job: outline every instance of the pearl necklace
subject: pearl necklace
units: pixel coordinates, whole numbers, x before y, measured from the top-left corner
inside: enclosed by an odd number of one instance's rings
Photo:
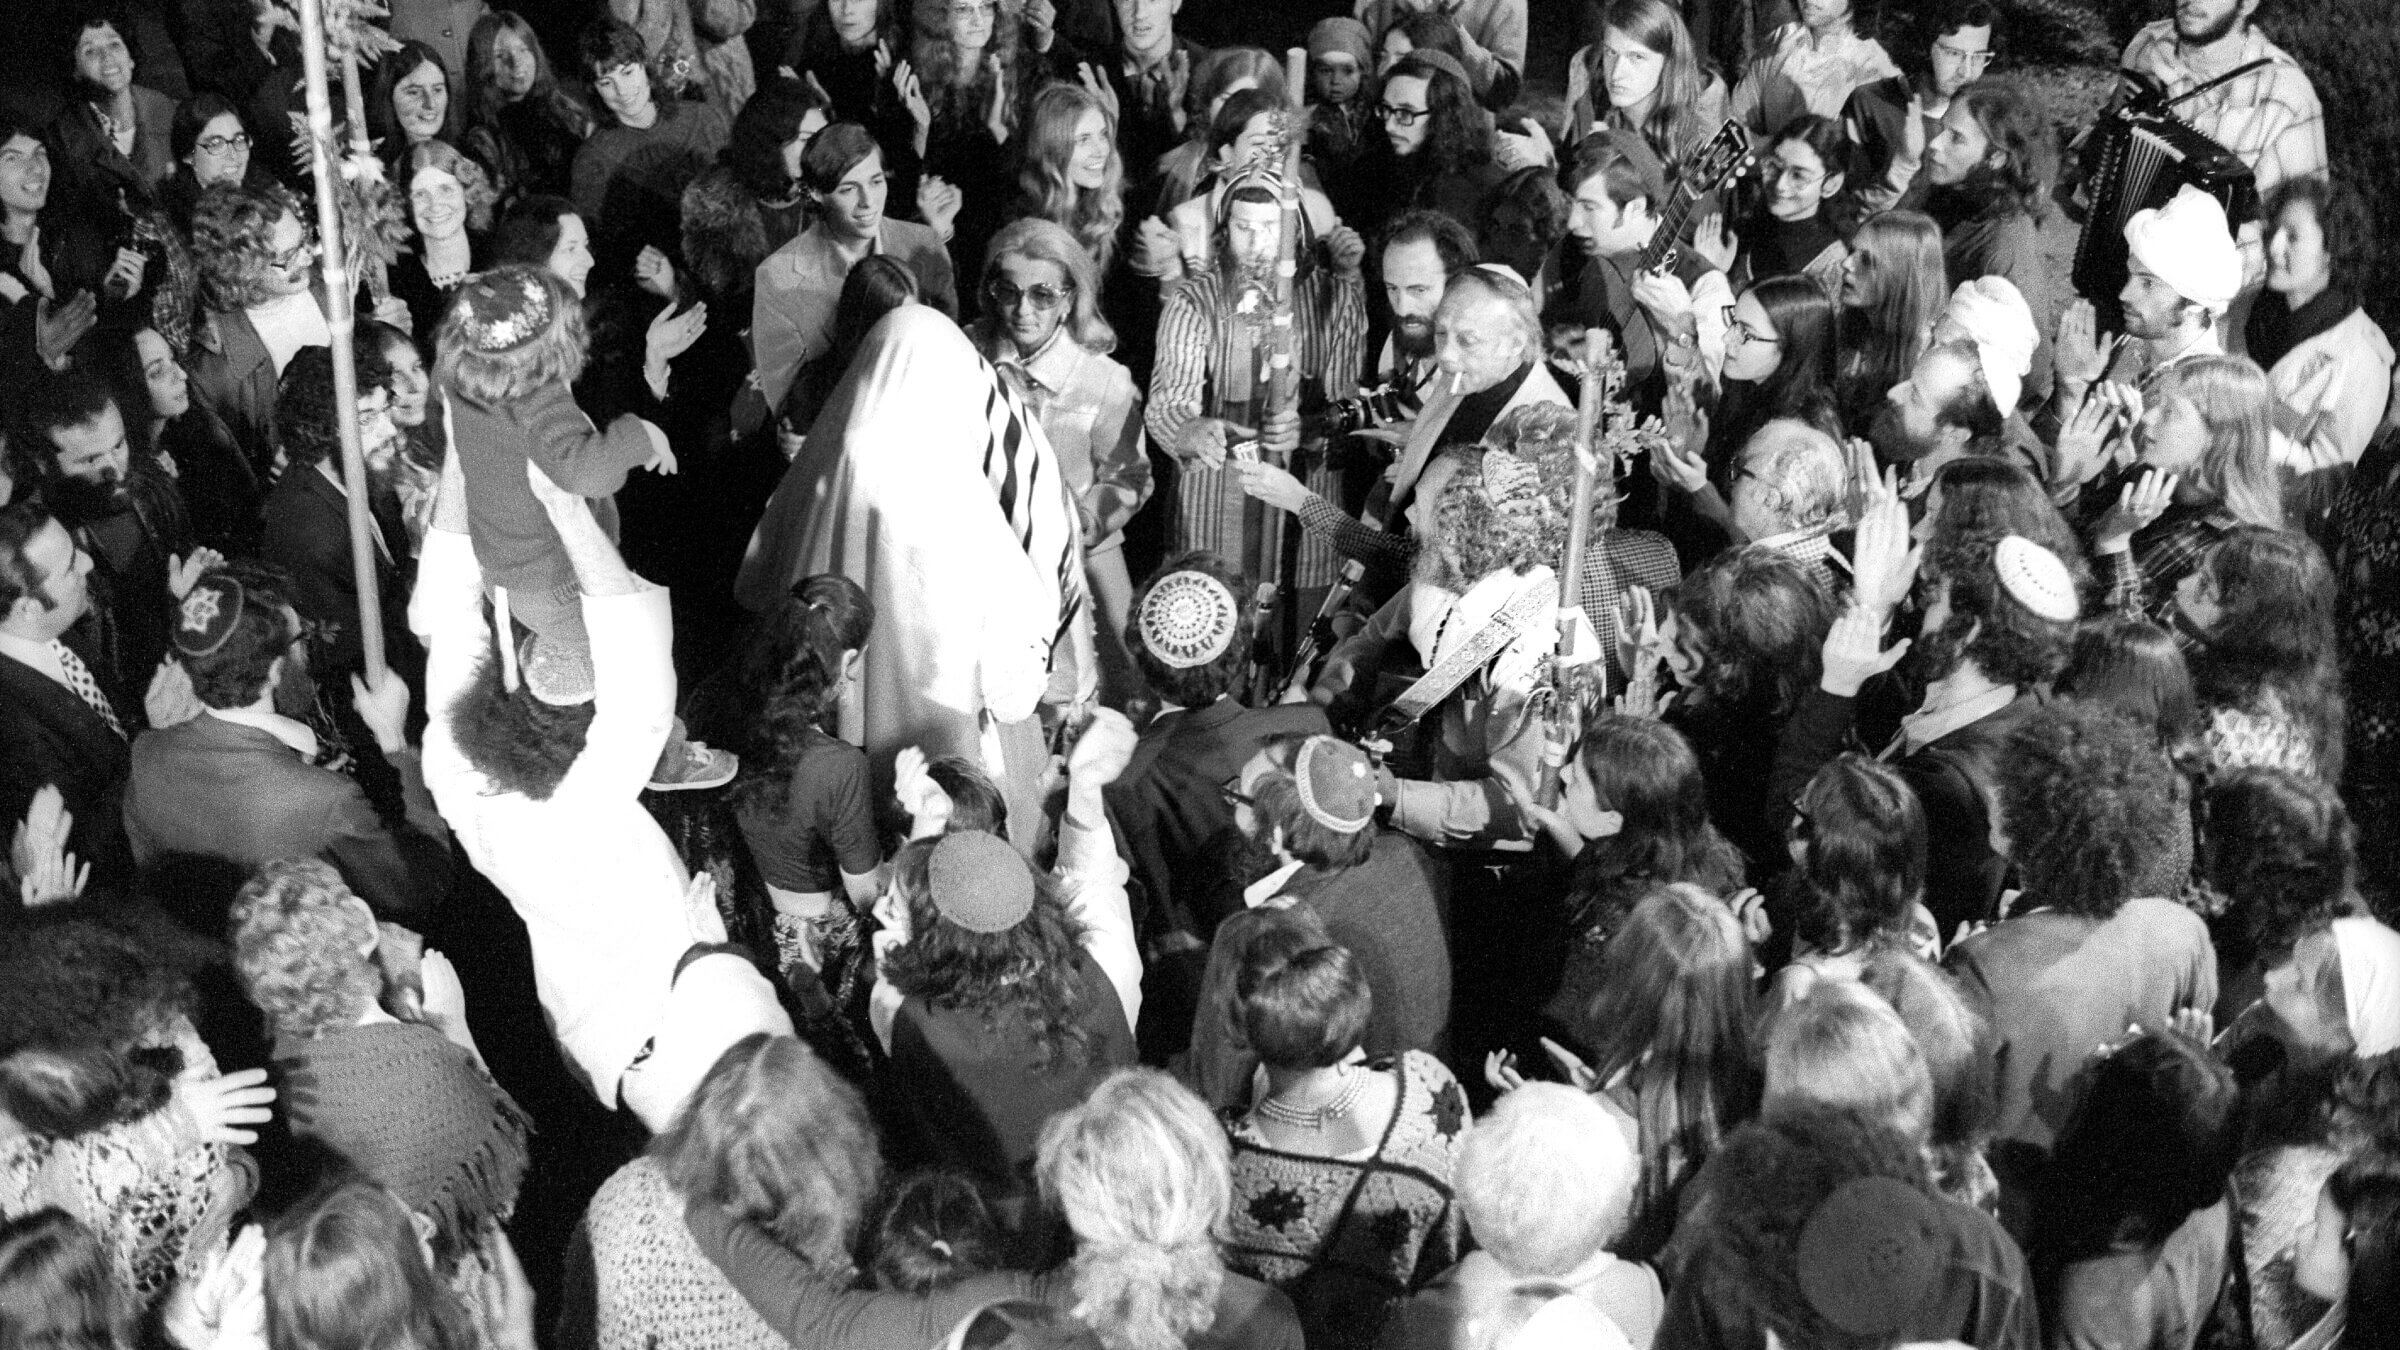
[[[1349,1115],[1356,1106],[1367,1085],[1367,1075],[1350,1066],[1342,1068],[1343,1086],[1328,1100],[1312,1108],[1294,1108],[1271,1096],[1259,1102],[1254,1109],[1261,1117],[1297,1128],[1318,1131]]]

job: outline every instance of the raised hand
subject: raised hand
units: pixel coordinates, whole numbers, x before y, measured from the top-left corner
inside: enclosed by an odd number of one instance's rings
[[[2098,385],[2091,388],[2062,426],[2057,438],[2054,457],[2057,486],[2084,482],[2096,475],[2106,461],[2108,444],[2118,425],[2118,407],[2102,393],[2107,385]]]
[[[2136,482],[2129,483],[2121,490],[2118,501],[2111,506],[2094,529],[2094,552],[2100,554],[2129,552],[2133,536],[2161,516],[2170,504],[2179,481],[2177,475],[2154,468],[2144,470]]]
[[[1689,495],[1698,495],[1710,487],[1707,462],[1700,448],[1707,438],[1707,415],[1694,408],[1689,411],[1691,430],[1688,435],[1673,435],[1673,413],[1668,423],[1671,435],[1652,454],[1653,471],[1670,486]]]
[[[1870,496],[1854,537],[1851,559],[1854,603],[1881,618],[1887,618],[1907,597],[1914,584],[1922,550],[1912,536],[1907,507],[1890,487],[1879,482]]]
[[[1730,228],[1723,211],[1713,211],[1699,218],[1692,242],[1701,257],[1719,271],[1730,272],[1738,255],[1739,238]]]
[[[1104,108],[1112,125],[1118,120],[1121,112],[1119,99],[1114,87],[1101,72],[1087,62],[1079,62],[1077,68],[1077,83]]]
[[[97,325],[97,303],[90,291],[78,291],[62,304],[54,304],[47,295],[37,296],[34,335],[36,354],[52,370],[63,370],[75,346]]]
[[[889,39],[878,39],[873,56],[875,75],[878,80],[890,78],[894,68],[894,56]]]
[[[170,593],[177,601],[187,595],[195,583],[209,572],[223,565],[225,560],[222,554],[211,548],[199,547],[180,557],[171,555],[167,582]]]
[[[1648,587],[1629,584],[1620,596],[1618,607],[1618,665],[1630,674],[1636,673],[1638,663],[1646,659],[1655,667],[1660,658],[1658,650],[1660,636],[1655,603]]]
[[[45,784],[31,799],[26,817],[15,828],[10,853],[11,864],[18,877],[22,904],[28,909],[80,896],[89,878],[90,864],[79,864],[67,844],[73,828],[73,815],[65,807],[62,791],[54,784]]]
[[[1904,638],[1888,649],[1881,644],[1885,617],[1855,603],[1845,609],[1829,631],[1823,646],[1821,689],[1838,697],[1855,697],[1868,679],[1892,669],[1906,654],[1914,640]]]
[[[139,292],[146,271],[148,259],[141,251],[127,247],[120,247],[102,283],[104,291],[120,300]]]
[[[1027,44],[1034,52],[1047,53],[1055,40],[1057,11],[1053,0],[1026,0],[1022,18],[1028,40]]]
[[[963,191],[937,175],[926,175],[920,179],[916,194],[916,205],[921,219],[946,242],[953,236],[955,219],[963,204]]]
[[[1179,133],[1185,130],[1187,121],[1186,103],[1192,71],[1192,62],[1187,50],[1178,46],[1170,54],[1166,63],[1166,90],[1171,119],[1174,127]]]
[[[406,749],[406,721],[410,700],[408,685],[398,674],[387,667],[371,678],[358,673],[351,676],[354,709],[376,738],[379,747],[388,755]]]
[[[1328,255],[1336,272],[1344,276],[1356,275],[1362,266],[1366,251],[1365,241],[1358,231],[1347,225],[1337,225],[1325,236]]]
[[[895,761],[895,799],[912,820],[911,839],[941,835],[954,808],[946,792],[930,775],[927,757],[921,748],[911,745],[899,751]]]
[[[1009,141],[1013,127],[1011,113],[1012,81],[1010,71],[996,52],[986,57],[987,66],[990,73],[992,90],[985,123],[995,142],[1004,145]]]
[[[672,262],[665,253],[654,245],[645,245],[634,261],[633,270],[638,287],[642,290],[672,303],[678,292],[676,272]]]
[[[249,1145],[257,1141],[256,1127],[272,1118],[269,1106],[276,1098],[275,1089],[267,1085],[267,1069],[254,1068],[214,1077],[187,1077],[178,1079],[173,1090],[174,1103],[188,1113],[206,1144]]]
[[[2102,378],[2107,370],[2107,344],[2098,332],[2096,308],[2088,300],[2078,299],[2069,304],[2061,316],[2054,343],[2054,370],[2061,381],[2072,386],[2088,387]]]
[[[689,309],[677,314],[672,302],[659,309],[649,325],[645,337],[645,367],[664,365],[688,351],[707,330],[708,311],[705,303],[696,303]]]
[[[55,283],[47,269],[42,248],[41,229],[38,223],[30,228],[16,268],[37,295],[49,299],[56,299]]]
[[[1158,278],[1169,278],[1179,275],[1182,269],[1180,235],[1160,217],[1145,217],[1137,225],[1132,266],[1138,274]]]

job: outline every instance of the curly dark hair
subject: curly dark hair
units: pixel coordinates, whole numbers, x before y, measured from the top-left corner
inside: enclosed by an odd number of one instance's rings
[[[2026,468],[2002,457],[1970,455],[1946,463],[1935,473],[1934,486],[1942,494],[1930,544],[1936,548],[1969,535],[2021,535],[2059,555],[2082,586],[2088,585],[2088,572],[2080,539],[2051,499],[2046,486]]]
[[[2150,1247],[2164,1242],[2190,1214],[2221,1200],[2240,1145],[2236,1108],[2239,1095],[2233,1072],[2202,1048],[2174,1033],[2152,1031],[2091,1063],[2082,1096],[2057,1139],[2035,1205],[2033,1250],[2044,1263],[2058,1266],[2104,1253],[2122,1241]]]
[[[1985,677],[2022,688],[2048,681],[2064,666],[2075,631],[2074,620],[2056,620],[2039,615],[2009,593],[1999,579],[1994,556],[2004,535],[1975,534],[1957,537],[1926,552],[1919,573],[1926,583],[1948,587],[1949,620],[1941,632],[1918,644],[1930,660],[1938,648],[1954,659],[1973,659]],[[1937,665],[1928,675],[1936,679],[1950,672]]]
[[[373,64],[365,98],[369,134],[394,161],[409,148],[407,136],[400,128],[392,97],[398,83],[429,64],[443,75],[446,97],[444,124],[435,134],[436,138],[454,143],[463,124],[468,99],[440,53],[422,41],[408,40]],[[405,201],[407,185],[404,177],[398,185]]]
[[[892,882],[910,909],[911,940],[883,957],[883,974],[902,994],[922,998],[935,1007],[972,1009],[995,1034],[1012,1021],[1033,1033],[1033,1072],[1089,1065],[1094,1048],[1080,1017],[1083,999],[1078,973],[1083,957],[1084,926],[1067,911],[1047,873],[1035,872],[1035,901],[1026,917],[1002,933],[977,933],[943,918],[933,901],[928,870],[935,841],[919,840],[905,846],[893,861]]]
[[[1790,830],[1792,839],[1805,845],[1801,861],[1789,876],[1799,907],[1798,933],[1815,946],[1843,952],[1879,940],[1902,941],[1914,906],[1922,898],[1926,875],[1927,827],[1923,806],[1905,778],[1885,764],[1861,753],[1844,753],[1822,767],[1800,792]]]
[[[191,979],[217,957],[206,944],[147,907],[91,901],[43,908],[0,930],[0,1054],[35,1045],[54,1048],[88,1046],[119,1052],[154,1038],[162,1026],[191,1011],[194,997]]]
[[[1246,673],[1251,644],[1248,582],[1223,558],[1212,552],[1195,550],[1170,559],[1148,578],[1131,600],[1123,640],[1134,665],[1149,688],[1174,706],[1192,709],[1206,708],[1236,690]],[[1164,578],[1183,571],[1200,573],[1217,581],[1234,597],[1236,606],[1235,630],[1225,652],[1206,664],[1185,668],[1169,667],[1150,650],[1141,634],[1141,614],[1150,589]]]
[[[485,777],[493,792],[516,792],[538,802],[550,798],[584,748],[595,711],[593,702],[565,707],[541,702],[524,683],[512,692],[505,688],[497,654],[488,647],[478,657],[470,682],[458,695],[451,709],[453,737],[466,761]]]
[[[1378,95],[1395,78],[1409,77],[1427,80],[1427,105],[1430,115],[1430,130],[1419,152],[1432,173],[1441,174],[1470,169],[1490,161],[1493,126],[1490,114],[1477,103],[1473,89],[1454,74],[1412,52],[1378,78]]]
[[[2185,656],[2172,634],[2143,618],[2111,613],[2088,621],[2077,628],[2066,664],[2053,682],[2053,694],[2100,704],[2153,729],[2161,749],[2187,774],[2197,773],[2205,764],[2199,707]]]
[[[1762,715],[1777,718],[1787,715],[1819,680],[1823,641],[1836,616],[1835,604],[1818,569],[1775,550],[1746,546],[1723,552],[1686,576],[1667,601],[1703,663],[1696,687],[1685,691],[1685,711],[1725,716]]]
[[[731,795],[739,807],[778,811],[787,799],[799,758],[839,696],[844,653],[864,647],[876,618],[872,603],[857,584],[837,574],[818,574],[795,582],[785,600],[755,625],[734,667],[740,705],[752,711],[738,744],[743,769]]]
[[[340,452],[340,422],[335,394],[333,358],[329,348],[314,346],[301,348],[291,356],[277,382],[272,433],[275,444],[282,452],[287,472],[306,469]],[[391,364],[380,343],[362,342],[354,345],[355,387],[361,394],[389,387],[393,376]]]
[[[1264,945],[1253,947],[1234,981],[1235,1020],[1244,1042],[1268,1066],[1287,1069],[1320,1068],[1337,1064],[1358,1047],[1372,1016],[1373,995],[1364,970],[1348,948],[1332,943],[1291,952]]]
[[[2028,901],[2099,920],[2110,917],[2131,897],[2135,884],[2175,847],[2176,835],[2188,826],[2176,773],[2156,748],[2148,729],[2097,706],[2062,700],[2035,711],[2009,738],[1999,766],[2000,812]]]
[[[107,1126],[137,1121],[168,1104],[181,1063],[181,1055],[172,1048],[143,1048],[121,1053],[86,1046],[60,1049],[25,1047],[0,1059],[0,1108],[17,1124],[35,1135],[53,1139],[72,1139]]]
[[[2307,731],[2320,774],[2329,782],[2340,781],[2344,746],[2345,713],[2335,609],[2339,589],[2322,551],[2305,533],[2244,524],[2223,534],[2201,561],[2202,577],[2214,585],[2224,611],[2191,661],[2195,687],[2203,706],[2254,710],[2271,705]]]
[[[2234,770],[2212,782],[2202,800],[2206,824],[2201,836],[2200,873],[2227,905],[2225,920],[2216,936],[2220,958],[2236,969],[2248,964],[2271,965],[2285,958],[2303,934],[2355,909],[2356,831],[2338,792],[2318,780],[2267,767]]]
[[[2349,182],[2334,178],[2300,177],[2283,182],[2268,197],[2259,217],[2271,235],[2285,209],[2304,205],[2311,210],[2320,229],[2331,268],[2331,286],[2337,290],[2355,295],[2373,271],[2380,251],[2374,220],[2359,192]]]
[[[831,121],[834,113],[825,95],[812,82],[774,75],[764,80],[734,119],[727,143],[719,155],[719,162],[732,170],[741,183],[762,201],[779,202],[794,197],[800,185],[785,172],[784,149],[796,139],[808,114],[815,111]]]
[[[1851,1111],[1804,1104],[1746,1124],[1728,1138],[1713,1159],[1709,1211],[1700,1252],[1685,1275],[1722,1327],[1772,1328],[1783,1344],[1822,1350],[1879,1350],[1888,1341],[1843,1331],[1817,1311],[1803,1290],[1799,1273],[1798,1242],[1809,1217],[1844,1184],[1867,1178],[1888,1178],[1933,1196],[1922,1151],[1894,1130]]]

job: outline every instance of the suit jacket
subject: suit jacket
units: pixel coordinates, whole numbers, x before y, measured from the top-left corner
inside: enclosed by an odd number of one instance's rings
[[[132,869],[119,805],[130,765],[128,744],[72,691],[7,655],[0,655],[0,823],[7,830],[23,819],[33,795],[45,784],[57,784],[74,821],[69,844],[79,861],[91,863],[94,881],[125,879]],[[19,899],[12,888],[0,900],[0,910],[15,908]],[[114,689],[107,690],[123,721],[127,707]],[[101,664],[85,658],[105,687]]]
[[[195,327],[195,349],[187,361],[193,400],[218,416],[244,454],[258,483],[271,481],[273,460],[272,430],[278,378],[273,360],[248,315],[239,309],[211,311]]]
[[[290,573],[294,607],[306,620],[331,625],[331,638],[311,646],[311,671],[321,684],[341,687],[339,676],[364,670],[363,641],[345,495],[312,465],[291,468],[268,494],[261,555]],[[399,525],[378,511],[377,577],[387,660],[421,697],[423,670],[422,652],[406,623],[407,588],[396,565],[392,545],[407,546]]]
[[[396,755],[410,818],[388,824],[351,777],[312,764],[266,730],[204,714],[173,727],[143,733],[133,745],[131,776],[124,789],[124,823],[135,860],[144,871],[174,884],[158,888],[175,901],[178,912],[204,931],[222,932],[224,908],[242,880],[268,859],[317,856],[334,865],[380,918],[420,928],[447,890],[452,868],[450,845],[412,754]]]

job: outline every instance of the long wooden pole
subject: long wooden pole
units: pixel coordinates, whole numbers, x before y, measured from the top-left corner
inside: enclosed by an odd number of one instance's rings
[[[341,214],[336,193],[337,166],[332,160],[333,122],[326,62],[327,43],[321,0],[299,0],[304,83],[321,249],[320,258],[334,375],[334,390],[361,636],[368,682],[380,683],[386,671],[381,605],[375,562],[369,489],[357,417],[358,395],[354,348],[353,294],[343,242]]]

